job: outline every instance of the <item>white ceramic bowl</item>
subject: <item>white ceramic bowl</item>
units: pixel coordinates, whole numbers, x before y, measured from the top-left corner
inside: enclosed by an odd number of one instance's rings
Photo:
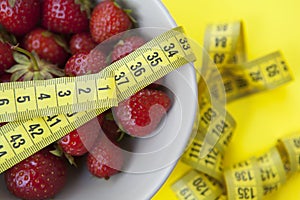
[[[72,169],[67,186],[54,198],[58,200],[76,200],[89,199],[93,200],[104,199],[140,200],[145,199],[150,199],[162,185],[169,175],[183,151],[189,138],[193,123],[197,104],[196,96],[196,81],[194,69],[192,65],[187,65],[167,75],[165,79],[166,86],[172,90],[176,97],[172,108],[165,119],[164,124],[161,128],[158,136],[146,139],[139,139],[135,140],[135,154],[126,170],[128,172],[123,172],[112,177],[108,181],[96,178],[91,176],[84,165],[84,161],[79,169]],[[127,0],[122,3],[128,8],[132,9],[140,27],[160,27],[166,30],[173,28],[176,24],[160,0]],[[0,200],[16,200],[6,189],[2,175],[0,175]]]

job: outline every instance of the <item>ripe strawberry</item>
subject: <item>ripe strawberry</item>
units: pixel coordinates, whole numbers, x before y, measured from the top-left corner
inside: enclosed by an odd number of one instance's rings
[[[112,36],[127,30],[131,28],[132,26],[132,22],[130,18],[127,13],[118,6],[114,1],[108,0],[107,1],[103,1],[98,4],[94,9],[92,12],[90,22],[90,31],[92,36],[94,40],[98,43],[102,42]]]
[[[19,198],[29,200],[47,199],[52,197],[62,190],[65,185],[67,177],[67,170],[65,162],[62,158],[55,156],[49,152],[49,148],[45,148],[24,160],[6,171],[4,175],[7,188],[12,194]]]
[[[146,43],[145,39],[139,36],[131,36],[124,39],[125,40],[120,40],[117,45],[116,44],[112,52],[111,58],[112,62],[114,62],[124,57],[132,52],[141,46]]]
[[[10,34],[4,29],[0,27],[0,75],[4,73],[6,69],[10,68],[15,62],[13,58],[13,52],[10,45],[14,45],[16,42],[16,40],[14,36]]]
[[[11,76],[11,74],[7,73],[3,73],[5,74],[0,75],[0,83],[3,82],[1,83],[10,82]]]
[[[65,74],[68,76],[78,76],[88,74],[98,73],[100,71],[106,66],[106,55],[101,51],[95,49],[88,53],[89,52],[83,52],[74,54],[67,62],[65,66]]]
[[[24,39],[24,48],[31,52],[34,51],[40,58],[52,63],[55,64],[62,66],[64,65],[68,58],[67,45],[66,41],[61,37],[58,35],[46,30],[42,28],[36,28],[26,35]]]
[[[72,33],[76,33],[88,31],[89,23],[88,17],[90,10],[91,5],[89,0],[80,0],[82,1],[74,0],[44,0],[42,6],[42,25],[47,29],[54,32],[64,33],[67,34]]]
[[[16,52],[13,53],[14,58],[17,63],[5,72],[11,73],[11,81],[21,81],[36,80],[40,80],[51,79],[52,78],[64,76],[64,74],[62,70],[55,65],[47,62],[39,58],[35,53],[31,53],[26,50],[21,48],[17,46],[13,46],[13,48]]]
[[[100,141],[87,156],[87,164],[89,172],[96,177],[108,179],[119,172],[123,166],[124,160],[123,154],[120,148],[111,143],[107,138],[103,137]]]
[[[113,111],[116,118],[117,123],[119,124],[120,128],[130,135],[135,136],[145,136],[151,133],[157,127],[165,113],[169,110],[171,104],[171,100],[165,92],[158,90],[147,89],[143,89],[138,92],[127,99],[119,103],[118,107],[115,107]]]
[[[2,0],[0,4],[0,24],[6,29],[10,32],[16,35],[20,36],[27,33],[36,26],[40,18],[40,9],[41,5],[40,0]]]
[[[81,156],[85,154],[90,150],[98,136],[99,136],[100,130],[100,126],[97,118],[93,118],[93,119],[89,121],[80,127],[76,129],[70,133],[59,140],[58,143],[62,149],[63,151],[72,156]]]
[[[95,48],[97,45],[98,44],[94,42],[90,34],[91,33],[85,32],[83,33],[74,34],[71,38],[70,43],[70,50],[72,54],[74,54],[82,52],[88,52]]]
[[[6,71],[5,70],[9,68],[15,63],[13,58],[12,49],[11,49],[9,44],[5,43],[4,43],[0,41],[0,74],[2,74]]]

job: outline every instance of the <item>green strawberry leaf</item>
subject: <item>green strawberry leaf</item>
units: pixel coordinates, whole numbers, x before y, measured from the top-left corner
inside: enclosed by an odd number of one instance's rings
[[[114,2],[113,1],[114,5],[120,9],[121,9],[127,14],[131,21],[135,24],[137,23],[137,21],[132,15],[132,10],[130,9],[123,9],[122,6],[115,1]]]
[[[53,77],[54,76],[50,73],[46,71],[43,71],[39,72],[40,74],[43,78],[43,79],[47,80],[48,79],[52,79]]]
[[[10,68],[5,71],[8,73],[14,73],[21,70],[26,69],[26,66],[22,64],[16,64],[14,65]]]
[[[23,70],[19,70],[13,73],[12,73],[11,77],[11,81],[13,81],[13,82],[18,80],[19,79],[27,73],[27,70],[25,69],[21,69]],[[8,72],[8,69],[7,72],[9,73],[11,72]]]
[[[32,72],[28,72],[27,70],[27,74],[26,72],[24,76],[23,77],[24,82],[25,81],[29,81],[34,79],[35,77],[34,78],[34,73]]]
[[[40,34],[45,37],[49,37],[53,35],[50,31],[44,31]]]
[[[135,24],[137,24],[137,20],[132,16],[132,10],[130,9],[123,9],[123,11],[127,14],[131,21]]]
[[[1,26],[0,27],[0,42],[4,43],[6,42],[12,45],[16,45],[17,43],[16,37],[13,34],[9,33],[6,29]]]
[[[53,37],[56,43],[63,48],[66,52],[71,53],[70,49],[69,49],[68,45],[65,41],[63,37],[64,36],[58,35],[54,35]]]
[[[74,157],[69,154],[68,155],[65,151],[64,154],[66,158],[69,162],[70,164],[75,166],[77,169],[77,165],[75,161]]]
[[[47,78],[43,77],[42,73],[38,71],[34,71],[33,74],[32,79],[28,79],[31,80],[44,80]],[[51,76],[50,78],[52,78]]]
[[[46,71],[50,73],[59,77],[65,76],[64,70],[59,68],[55,65],[52,65],[52,68],[51,66],[47,67]]]
[[[75,0],[75,4],[80,5],[80,8],[81,12],[86,12],[88,18],[90,18],[91,14],[91,12],[92,4],[90,0]]]
[[[117,142],[120,142],[124,137],[126,133],[120,129],[117,131],[121,133],[118,139],[117,138]]]
[[[58,157],[62,157],[63,153],[63,152],[58,149],[53,149],[55,150],[51,150],[50,153]]]
[[[30,63],[30,59],[25,55],[21,53],[14,51],[13,53],[13,57],[16,62],[23,65],[28,65]]]
[[[16,0],[8,0],[8,3],[11,8],[13,8],[15,4]]]

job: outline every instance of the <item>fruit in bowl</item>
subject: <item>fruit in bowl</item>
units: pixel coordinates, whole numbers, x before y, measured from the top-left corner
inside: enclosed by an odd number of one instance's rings
[[[185,147],[193,124],[196,107],[195,95],[196,91],[196,83],[194,71],[192,65],[187,65],[165,76],[162,81],[163,87],[150,86],[137,93],[136,98],[140,98],[139,94],[148,94],[147,99],[154,99],[149,102],[164,102],[161,106],[165,108],[155,125],[147,134],[153,130],[157,134],[142,138],[128,136],[130,132],[119,115],[109,110],[61,139],[55,144],[56,150],[49,154],[48,147],[18,164],[5,172],[0,177],[0,199],[40,199],[51,198],[63,200],[68,199],[81,199],[85,198],[94,199],[149,199],[159,188],[168,176]],[[34,26],[25,33],[17,35],[17,40],[21,40],[18,45],[12,44],[16,63],[26,57],[26,61],[21,68],[13,64],[7,72],[11,73],[11,81],[23,81],[35,79],[45,79],[63,76],[80,76],[86,74],[98,72],[107,65],[107,58],[113,58],[112,62],[123,57],[144,43],[143,38],[125,39],[121,42],[117,41],[120,37],[111,41],[111,36],[135,27],[144,28],[150,38],[158,32],[166,31],[176,26],[172,18],[159,0],[149,0],[142,2],[137,0],[119,1],[118,7],[111,1],[98,2],[96,6],[91,11],[89,20],[88,4],[84,4],[81,8],[71,0],[62,0],[60,6],[57,1],[46,0],[34,2],[43,9],[40,15],[41,22],[35,22]],[[98,45],[108,39],[110,43],[116,42],[111,49],[112,54],[105,52],[97,53],[97,66],[85,65],[87,55]],[[66,61],[55,62],[45,56],[53,54],[61,51],[59,58],[67,57]],[[60,18],[64,15],[63,11],[64,5],[70,12],[70,23],[55,18]],[[7,8],[15,6],[21,6],[24,1],[16,0],[13,5],[9,5],[9,1],[5,1]],[[118,20],[118,17],[122,18],[120,27],[114,27],[109,20]],[[150,109],[146,100],[138,101],[143,109]],[[77,167],[67,164],[66,157],[75,161]],[[132,10],[131,17],[121,8],[128,8]],[[43,53],[46,49],[42,42],[48,42],[49,52]],[[43,159],[47,159],[49,168],[45,170]],[[105,8],[115,17],[108,17],[108,12],[103,16]],[[28,68],[34,58],[38,61],[36,66],[32,65]],[[26,175],[26,171],[34,172],[36,176]],[[32,168],[28,163],[38,163]],[[27,183],[32,184],[28,187],[21,188]],[[15,187],[20,187],[22,191],[17,191]],[[5,24],[0,20],[2,26],[6,28]],[[40,30],[46,30],[37,36]],[[138,119],[145,118],[139,114]],[[153,35],[148,27],[152,27]],[[89,26],[85,25],[88,18]],[[77,40],[77,44],[70,43]],[[81,51],[80,46],[86,49]],[[81,136],[86,133],[88,137]],[[1,15],[6,15],[0,10]],[[99,132],[104,132],[100,137]],[[38,46],[44,46],[40,50]],[[63,157],[57,157],[59,153]],[[51,10],[56,12],[51,14]],[[122,109],[117,107],[117,111]],[[148,120],[139,120],[143,122]],[[76,14],[79,10],[80,14]]]

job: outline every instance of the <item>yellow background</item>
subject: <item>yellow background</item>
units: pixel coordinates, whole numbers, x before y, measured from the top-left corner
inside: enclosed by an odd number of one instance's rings
[[[295,80],[292,82],[271,91],[266,92],[253,95],[233,102],[228,105],[228,110],[233,116],[237,123],[237,128],[233,139],[225,156],[225,166],[233,165],[232,164],[246,159],[254,155],[259,155],[265,152],[276,143],[277,139],[292,132],[300,131],[300,122],[299,118],[300,110],[300,54],[299,50],[300,46],[300,1],[296,0],[162,0],[174,18],[178,25],[183,25],[188,35],[202,45],[206,25],[209,23],[238,20],[242,20],[244,24],[245,36],[247,55],[249,60],[254,59],[277,50],[281,50],[293,72]],[[275,193],[265,200],[295,200],[300,199],[300,175],[296,174],[291,178]],[[158,200],[166,199],[171,200],[176,199],[169,186],[191,168],[180,162],[179,162],[167,181],[153,199]]]

